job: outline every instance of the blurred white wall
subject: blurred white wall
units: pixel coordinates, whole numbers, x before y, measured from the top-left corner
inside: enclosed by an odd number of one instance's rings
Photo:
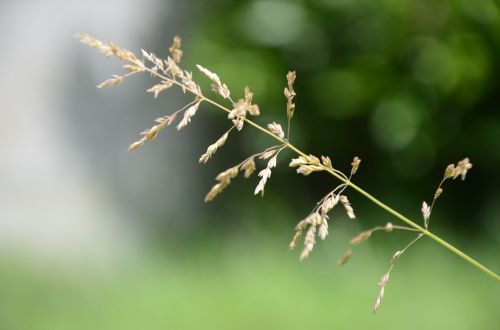
[[[175,165],[165,157],[166,149],[181,150],[180,140],[172,146],[161,142],[139,155],[126,153],[126,146],[156,118],[158,109],[134,108],[143,101],[136,94],[145,94],[136,86],[143,83],[136,81],[119,87],[120,91],[105,91],[94,89],[96,84],[115,73],[117,66],[73,38],[76,32],[87,32],[105,40],[113,40],[133,50],[149,46],[142,43],[152,42],[143,36],[160,34],[166,39],[179,32],[180,12],[171,1],[112,0],[62,1],[53,0],[41,1],[32,0],[8,1],[0,2],[0,37],[2,41],[0,85],[0,151],[0,252],[12,251],[71,260],[77,256],[95,259],[127,255],[138,248],[137,223],[141,221],[141,210],[147,210],[157,205],[163,209],[178,202],[189,193],[189,188],[178,188],[183,179],[174,169],[183,167],[181,155],[177,154]],[[134,200],[141,199],[137,204],[138,212],[133,212]],[[169,26],[168,31],[156,31]],[[146,200],[143,194],[152,194]]]

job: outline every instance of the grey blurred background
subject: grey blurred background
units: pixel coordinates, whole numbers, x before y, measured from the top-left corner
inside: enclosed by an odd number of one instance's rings
[[[135,50],[149,46],[159,39],[159,29],[168,21],[168,30],[178,31],[184,19],[185,8],[179,4],[164,2],[151,3],[114,1],[97,2],[27,1],[1,3],[3,51],[2,98],[4,111],[2,149],[1,243],[5,248],[28,249],[32,253],[47,253],[55,256],[68,253],[95,256],[120,253],[135,245],[140,229],[146,223],[137,220],[143,218],[151,219],[164,218],[164,210],[172,210],[171,216],[185,222],[192,218],[197,206],[186,208],[182,211],[172,207],[187,199],[191,192],[193,179],[183,169],[194,167],[184,156],[189,142],[183,139],[159,141],[160,147],[156,150],[147,150],[141,155],[125,153],[128,142],[134,140],[143,126],[151,124],[151,117],[163,113],[163,109],[178,106],[180,101],[174,97],[154,104],[140,90],[147,87],[145,80],[132,79],[120,90],[104,91],[96,90],[95,85],[119,67],[114,63],[102,59],[81,46],[73,37],[78,32],[83,31],[114,40]],[[176,154],[175,159],[168,157],[168,153]]]

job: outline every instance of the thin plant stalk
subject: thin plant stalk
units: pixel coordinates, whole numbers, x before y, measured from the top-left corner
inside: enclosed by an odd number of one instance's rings
[[[449,250],[479,270],[496,280],[500,282],[500,276],[491,270],[449,243],[395,210],[349,180],[340,175],[330,168],[323,166],[324,170],[371,201],[375,204],[403,222],[415,229],[415,230],[428,237]],[[145,70],[152,75],[177,85],[195,95],[199,98],[213,105],[219,109],[229,113],[231,110],[217,102],[201,94],[186,87],[179,82],[146,67]],[[305,153],[292,144],[286,139],[278,137],[269,130],[247,118],[243,118],[245,122],[283,144],[285,148],[288,148],[300,156],[307,157]]]

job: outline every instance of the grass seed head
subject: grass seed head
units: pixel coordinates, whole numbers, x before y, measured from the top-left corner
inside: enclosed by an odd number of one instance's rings
[[[280,124],[274,122],[270,124],[268,124],[268,128],[270,131],[281,139],[283,139],[285,135],[283,130]]]
[[[431,209],[429,205],[424,201],[422,204],[422,206],[421,210],[424,220],[425,223],[427,224],[431,214]]]
[[[230,96],[230,92],[226,84],[223,84],[217,74],[214,73],[205,68],[200,65],[197,65],[197,68],[209,78],[212,82],[212,90],[227,100]]]
[[[351,175],[354,175],[357,171],[359,167],[361,160],[361,159],[356,156],[353,160],[351,164],[352,168],[351,171]]]
[[[226,132],[213,144],[208,147],[206,152],[200,157],[199,162],[200,163],[206,163],[226,141],[228,137],[229,132]]]
[[[380,280],[378,284],[380,288],[379,292],[377,296],[375,304],[373,310],[375,314],[379,309],[384,296],[385,286],[387,283],[389,279],[389,272],[385,274],[384,274]]]
[[[337,266],[342,266],[346,264],[350,259],[351,258],[353,253],[351,249],[349,249],[337,262]]]
[[[181,39],[178,35],[173,38],[173,42],[170,48],[169,47],[169,51],[173,59],[176,63],[179,63],[181,60],[183,52],[182,51],[180,48],[181,48]]]
[[[358,245],[367,240],[371,236],[372,232],[371,230],[367,230],[369,231],[364,231],[358,234],[358,235],[351,239],[350,244],[353,245]]]
[[[465,180],[467,172],[471,169],[473,165],[470,163],[469,158],[466,158],[458,162],[455,168],[455,172],[453,176],[453,179],[455,179],[459,176],[461,176],[461,180]]]
[[[250,157],[250,158],[243,162],[241,166],[240,165],[241,170],[244,170],[244,176],[245,178],[249,178],[252,175],[256,168],[254,157]]]
[[[339,201],[341,202],[345,209],[347,214],[350,219],[355,219],[355,216],[354,211],[347,197],[348,196],[342,195],[340,196],[339,197]]]
[[[183,128],[189,124],[194,116],[198,110],[201,100],[191,106],[186,110],[184,112],[183,118],[179,123],[177,127],[177,130],[179,130]]]

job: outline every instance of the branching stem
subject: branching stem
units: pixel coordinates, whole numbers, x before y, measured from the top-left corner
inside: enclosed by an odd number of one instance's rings
[[[378,206],[413,228],[417,231],[438,243],[469,263],[476,268],[483,272],[497,281],[500,281],[500,276],[490,269],[480,263],[460,250],[436,235],[416,223],[384,203],[346,178],[340,175],[334,170],[323,165],[324,170],[371,201]],[[232,110],[195,91],[188,88],[180,82],[176,80],[161,74],[145,66],[145,70],[152,75],[167,81],[169,81],[188,91],[203,100],[228,113]],[[245,122],[265,134],[278,141],[286,147],[302,157],[307,157],[307,155],[287,140],[279,137],[267,129],[249,119],[244,118]]]

